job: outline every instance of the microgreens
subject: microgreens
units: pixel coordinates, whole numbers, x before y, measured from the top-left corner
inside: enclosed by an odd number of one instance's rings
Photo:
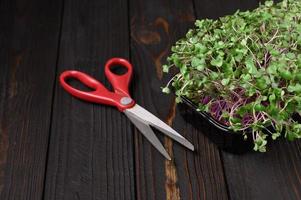
[[[251,131],[254,142],[254,151],[266,152],[267,137],[270,135],[274,140],[283,134],[289,141],[301,137],[301,124],[293,117],[296,113],[301,115],[301,0],[285,0],[277,4],[267,1],[254,10],[242,12],[238,11],[233,15],[222,17],[217,20],[205,19],[195,21],[195,29],[189,30],[185,37],[177,42],[172,48],[172,54],[167,58],[168,64],[163,66],[163,71],[167,73],[171,67],[177,67],[179,71],[162,91],[168,93],[171,85],[176,95],[176,101],[181,103],[181,96],[188,98],[198,105],[198,110],[208,112],[217,120],[226,125],[235,132],[241,133],[247,138],[247,131]]]

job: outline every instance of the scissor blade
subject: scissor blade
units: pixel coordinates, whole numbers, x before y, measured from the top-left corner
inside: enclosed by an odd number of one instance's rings
[[[150,125],[153,126],[161,131],[184,146],[193,151],[194,150],[194,146],[187,140],[177,132],[161,120],[157,117],[137,104],[133,107],[125,110],[125,114],[126,112],[127,116],[130,116],[145,122],[145,123]]]
[[[163,146],[150,127],[143,121],[141,121],[130,115],[128,115],[125,111],[125,113],[131,121],[138,129],[153,145],[166,159],[171,160],[170,156],[168,154]]]

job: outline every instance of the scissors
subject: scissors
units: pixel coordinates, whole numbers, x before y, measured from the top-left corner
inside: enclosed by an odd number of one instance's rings
[[[149,141],[167,160],[172,160],[161,143],[154,133],[150,126],[154,127],[181,144],[193,151],[194,147],[191,143],[169,126],[157,117],[146,110],[142,107],[135,103],[135,101],[131,98],[128,87],[132,76],[133,67],[128,61],[122,58],[112,58],[106,62],[104,71],[107,78],[115,91],[110,91],[99,82],[87,74],[73,70],[64,71],[59,78],[61,86],[70,94],[82,100],[94,103],[107,105],[116,107],[119,111],[124,113],[137,128]],[[69,79],[76,79],[86,86],[90,87],[93,91],[82,91],[73,87],[66,82]],[[115,66],[126,68],[127,72],[121,75],[112,72],[112,67]]]

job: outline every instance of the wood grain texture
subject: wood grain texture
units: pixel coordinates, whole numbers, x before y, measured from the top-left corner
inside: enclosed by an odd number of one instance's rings
[[[282,141],[272,142],[266,154],[252,153],[241,155],[233,155],[219,150],[198,130],[187,122],[196,121],[197,117],[190,115],[185,118],[181,113],[185,113],[187,108],[180,109],[176,105],[173,97],[161,93],[161,88],[172,75],[163,75],[162,68],[173,44],[187,32],[196,18],[214,18],[233,13],[238,9],[244,10],[256,8],[258,0],[185,0],[128,0],[91,0],[87,1],[73,0],[49,0],[45,1],[31,0],[0,0],[0,196],[0,200],[13,199],[80,200],[109,199],[231,199],[236,200],[247,199],[301,199],[301,141],[292,142]],[[72,97],[58,85],[58,76],[63,70],[76,69],[87,73],[109,86],[103,72],[103,68],[106,60],[116,56],[130,58],[134,66],[134,75],[131,89],[134,98],[141,105],[162,119],[195,145],[196,151],[192,152],[155,130],[158,136],[173,159],[168,161],[134,128],[126,117],[114,108],[84,102]],[[71,83],[79,88],[85,88],[76,82]]]
[[[4,0],[0,2],[0,104],[0,200],[13,199],[26,199],[30,200],[41,199],[43,191],[48,139],[50,123],[52,94],[54,80],[61,14],[62,3],[58,0],[41,2],[34,0],[24,1],[14,0],[12,1]]]
[[[58,81],[55,90],[55,96],[47,175],[45,194],[45,199],[53,199],[57,200],[66,199],[81,199],[85,200],[102,199],[135,199],[135,193],[133,137],[132,126],[127,118],[115,108],[101,105],[94,105],[74,98],[61,88]],[[122,0],[116,1],[107,0],[97,1],[66,0],[64,6],[64,13],[58,67],[58,73],[68,69],[76,69],[89,74],[108,86],[104,73],[104,64],[110,57],[123,57],[128,58],[129,52],[129,36],[127,8],[127,2]]]
[[[178,39],[184,36],[188,29],[192,26],[195,19],[192,1],[173,1],[161,0],[147,1],[131,0],[130,5],[131,27],[131,56],[133,64],[135,68],[135,78],[136,86],[134,94],[138,103],[171,125],[185,137],[194,143],[197,151],[191,152],[182,146],[163,136],[157,131],[158,135],[168,151],[173,158],[173,161],[167,161],[163,157],[140,133],[135,133],[136,171],[136,190],[138,199],[227,199],[226,187],[220,158],[218,149],[206,138],[183,120],[182,116],[178,112],[173,97],[162,94],[160,87],[165,83],[168,78],[163,76],[162,69],[162,65],[170,51],[171,45]]]
[[[272,142],[268,149],[268,153],[251,153],[238,156],[226,153],[223,153],[223,158],[225,166],[225,171],[229,188],[231,199],[273,199],[277,200],[286,199],[290,199],[292,200],[301,198],[301,176],[300,172],[301,164],[301,148],[300,141],[294,142],[288,142],[284,140],[277,142]]]
[[[222,0],[194,0],[195,9],[197,17],[197,18],[201,19],[206,18],[212,19],[216,19],[219,17],[232,14],[236,12],[238,10],[244,11],[253,9],[257,7],[259,3],[259,0],[230,0],[226,1]]]

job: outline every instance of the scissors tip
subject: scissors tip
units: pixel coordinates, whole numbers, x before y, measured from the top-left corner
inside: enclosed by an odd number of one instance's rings
[[[161,152],[166,159],[170,161],[171,159],[171,158],[167,152],[166,151],[162,151],[164,152]]]
[[[165,149],[162,151],[160,151],[165,158],[170,161],[171,159],[171,158],[168,153],[167,153]]]
[[[192,151],[194,151],[195,150],[194,145],[192,145],[188,140],[184,140],[186,141],[182,143],[183,145]]]

